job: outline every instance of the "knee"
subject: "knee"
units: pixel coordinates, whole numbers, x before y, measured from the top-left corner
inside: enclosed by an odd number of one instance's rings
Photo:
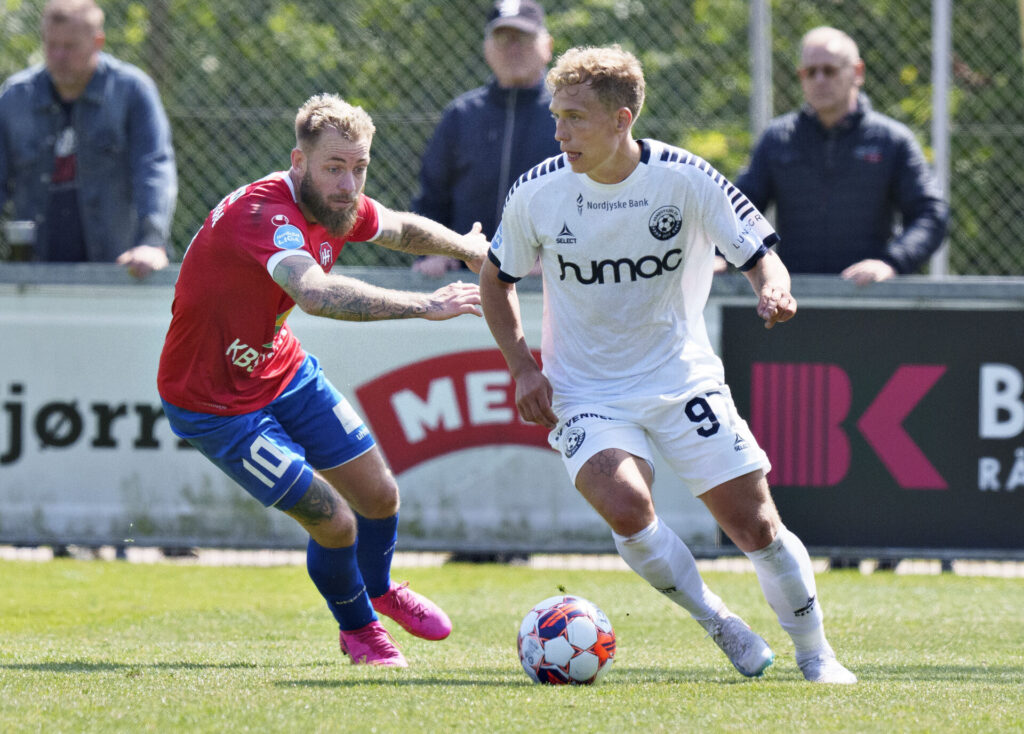
[[[738,526],[733,528],[729,534],[734,543],[744,552],[751,552],[763,549],[772,543],[780,530],[780,525],[772,516],[759,515]]]
[[[315,524],[304,524],[305,529],[318,544],[326,548],[339,548],[351,546],[356,542],[357,534],[357,521],[351,509],[343,505],[337,511],[323,521]]]
[[[398,486],[393,476],[389,472],[380,478],[373,490],[362,495],[357,509],[362,516],[373,519],[379,519],[393,516],[399,511],[400,503]]]
[[[653,505],[650,501],[635,495],[628,495],[623,497],[617,502],[604,506],[601,511],[603,518],[612,531],[624,537],[630,537],[649,527],[656,517]]]

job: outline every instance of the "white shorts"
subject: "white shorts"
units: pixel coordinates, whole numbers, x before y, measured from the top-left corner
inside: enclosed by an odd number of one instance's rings
[[[549,444],[560,452],[572,482],[588,459],[603,450],[612,448],[624,450],[645,460],[653,466],[653,448],[659,452],[695,497],[729,480],[759,469],[767,473],[771,467],[766,454],[758,445],[746,422],[739,416],[727,386],[722,386],[698,395],[683,397],[659,396],[638,398],[634,397],[598,404],[578,404],[558,409],[559,424],[549,435]]]

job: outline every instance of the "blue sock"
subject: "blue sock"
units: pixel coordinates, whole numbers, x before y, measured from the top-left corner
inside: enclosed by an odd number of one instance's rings
[[[356,557],[355,546],[332,549],[323,547],[310,538],[307,547],[307,571],[314,584],[323,596],[342,630],[349,631],[358,629],[378,619],[370,603]]]
[[[365,581],[367,592],[370,597],[376,597],[384,594],[390,586],[390,570],[393,556],[397,542],[398,513],[391,517],[380,519],[369,519],[357,514],[357,555],[359,568]]]

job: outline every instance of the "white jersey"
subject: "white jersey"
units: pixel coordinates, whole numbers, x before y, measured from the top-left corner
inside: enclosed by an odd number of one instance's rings
[[[564,155],[550,158],[524,174],[511,189],[489,255],[505,281],[514,282],[527,274],[540,256],[544,290],[541,351],[544,372],[553,385],[555,407],[625,396],[689,395],[724,383],[723,365],[709,343],[703,313],[712,283],[715,246],[735,266],[749,269],[778,238],[772,227],[739,190],[705,161],[684,150],[653,140],[641,140],[642,160],[626,180],[616,184],[599,184],[584,174],[573,173]]]

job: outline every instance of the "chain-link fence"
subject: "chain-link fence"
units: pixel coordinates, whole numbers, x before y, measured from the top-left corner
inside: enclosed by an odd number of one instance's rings
[[[331,90],[368,109],[378,126],[367,192],[391,207],[406,209],[417,187],[419,157],[444,105],[458,93],[484,82],[488,74],[482,58],[482,31],[490,0],[349,0],[340,3],[323,0],[100,0],[107,14],[108,51],[147,70],[156,80],[172,123],[180,178],[180,194],[173,229],[174,246],[180,251],[220,197],[247,181],[288,166],[294,111],[313,93]],[[727,176],[736,177],[753,144],[751,116],[752,82],[751,3],[744,0],[548,0],[545,4],[557,53],[573,45],[620,43],[642,58],[648,81],[648,99],[636,133],[681,145],[709,159]],[[1024,274],[1024,82],[1020,11],[1011,0],[957,0],[953,3],[950,196],[952,209],[948,271],[963,274]],[[800,92],[794,69],[802,33],[824,23],[846,29],[858,42],[868,70],[866,88],[875,108],[908,124],[931,151],[931,0],[778,0],[769,3],[774,113],[798,107]],[[38,29],[41,1],[4,0],[0,29],[0,77],[40,59]],[[407,255],[353,244],[341,256],[344,263],[405,266]]]

